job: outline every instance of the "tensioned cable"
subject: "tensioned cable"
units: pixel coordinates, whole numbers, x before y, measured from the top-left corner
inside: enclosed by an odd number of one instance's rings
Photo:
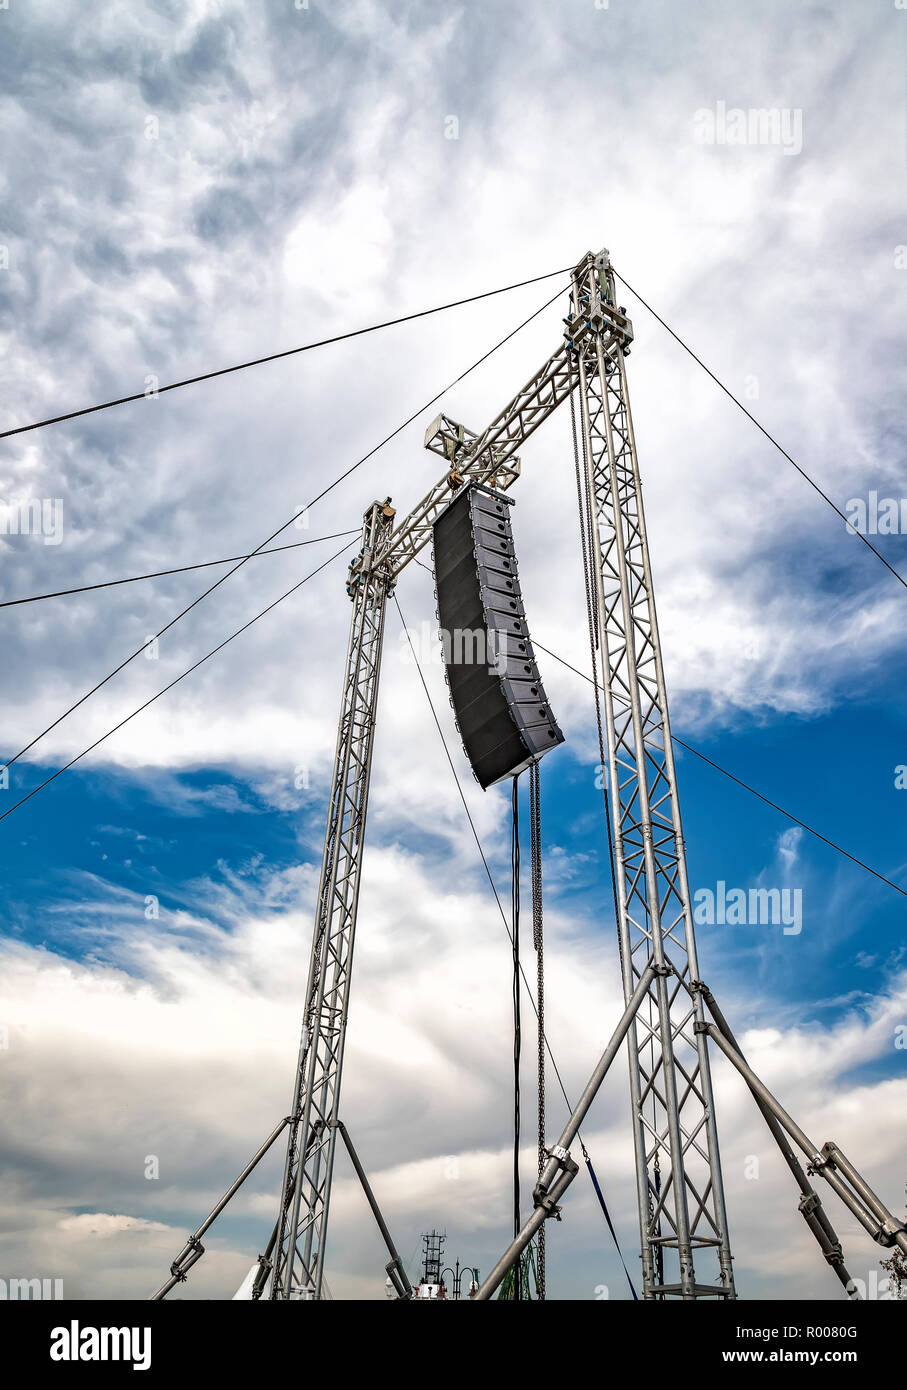
[[[838,852],[906,897],[907,891],[830,839],[817,830],[723,767],[677,736],[672,734],[672,742],[682,747],[749,792]],[[598,684],[589,675],[541,643],[537,638],[533,638],[533,645],[544,651],[551,657],[594,686]],[[430,568],[416,558],[416,563],[431,574]]]
[[[138,648],[6,762],[5,766],[9,767],[33,748],[36,744],[143,652],[152,641],[156,641],[251,559],[257,555],[296,520],[301,512],[297,512],[263,541],[248,556],[242,559],[193,600],[161,629]],[[446,386],[420,407],[381,441],[336,478],[301,510],[308,511],[401,432],[421,414],[428,409],[551,305],[563,291],[563,286],[548,300]]]
[[[518,325],[508,334],[478,359],[448,386],[444,388],[430,401],[424,405],[398,427],[379,444],[375,446],[372,450],[349,469],[324,490],[314,501],[308,504],[308,508],[312,507],[322,497],[353,471],[379,450],[382,446],[388,442],[419,415],[435,403],[448,391],[462,380],[486,360],[524,327],[551,305],[554,301],[563,291],[563,286],[547,301],[532,314]],[[92,694],[110,679],[131,660],[138,654],[138,652],[124,662],[113,672],[90,691],[68,711],[62,715],[51,725],[40,734],[24,749],[6,762],[3,766],[8,767],[22,757],[23,753],[27,751],[32,747],[65,717],[87,699]],[[30,799],[58,776],[75,762],[81,759],[97,745],[97,743],[90,748],[86,749],[57,773],[52,777],[47,779],[32,791],[28,796],[21,799],[0,816],[0,822],[14,811],[25,801]],[[218,651],[236,636],[237,636],[260,617],[270,610],[293,592],[297,586],[294,586],[264,610],[253,618],[250,623],[246,624],[235,632],[204,658],[202,660],[206,660]],[[223,576],[203,594],[191,604],[180,614],[166,626],[171,627],[183,616],[203,598],[233,573],[246,561],[242,560],[239,565],[236,565],[233,570],[228,571],[227,575]],[[157,696],[153,697],[154,699],[158,698],[169,690],[187,675],[191,673],[201,662],[194,665],[183,672],[181,676],[176,678],[166,689],[159,692]],[[280,532],[278,531],[261,544],[259,547],[246,558],[252,558],[262,552],[264,546]],[[300,513],[296,513],[280,530],[286,529],[296,518]],[[112,729],[99,740],[97,742],[103,742],[106,738],[111,736],[117,729]],[[127,722],[137,714],[141,712],[141,709],[135,711],[123,722]],[[147,641],[139,651],[144,651],[148,645]],[[164,628],[157,635],[158,638],[168,628]],[[351,547],[347,544],[339,554]],[[316,569],[313,574],[319,572]],[[329,561],[324,563],[331,563]]]
[[[187,572],[203,568],[279,553],[325,541],[360,534],[361,527],[336,533],[332,533],[302,541],[232,557],[180,566],[174,568],[112,580],[0,602],[0,609],[8,607],[28,604],[44,600],[83,593]]]
[[[91,406],[78,409],[0,432],[0,439],[13,436],[84,416],[128,403],[151,398],[188,386],[317,349],[335,343],[366,335],[390,327],[422,318],[531,285],[568,272],[566,268],[526,280],[379,323],[343,333],[223,368],[200,374],[156,388],[152,397],[145,392],[134,393]]]
[[[418,675],[424,691],[462,803],[487,877],[498,908],[505,931],[513,948],[513,934],[506,915],[470,810],[430,693],[396,594],[393,597]],[[573,1110],[549,1043],[546,1036],[546,1047],[569,1113]],[[521,964],[520,973],[535,1013],[535,1006],[528,980]]]
[[[513,963],[512,993],[513,1003],[514,1135],[513,1162],[513,1201],[514,1237],[518,1237],[521,1227],[520,1174],[520,1145],[521,1123],[520,1087],[521,1038],[520,951],[520,850],[519,827],[519,779],[517,775],[512,778],[512,827],[511,850],[512,891]],[[514,1297],[519,1301],[522,1293],[522,1280],[519,1276],[515,1281]]]
[[[748,418],[804,479],[845,523],[846,527],[856,535],[906,589],[907,581],[889,562],[864,534],[855,528],[838,506],[811,476],[793,458],[774,437],[680,336],[616,270],[615,276],[624,286],[662,326],[728,397]]]
[[[0,816],[1,822],[109,738],[220,651],[335,560],[351,548],[355,541],[350,541],[256,615],[142,704],[54,773],[21,798]]]
[[[513,948],[514,941],[481,841],[479,837],[442,728],[397,597],[395,592],[393,597],[418,675],[423,689],[475,841],[506,932]],[[541,1022],[539,1026],[546,1050],[569,1114],[574,1112],[567,1093],[549,1040]],[[520,963],[519,970],[527,995],[538,1020],[538,1010],[524,969]],[[634,1298],[637,1296],[623,1257],[619,1243],[612,1227],[612,1234]],[[577,1128],[577,1138],[585,1154],[581,1132]]]
[[[676,735],[672,735],[673,742],[682,747],[723,775],[743,788],[824,843],[901,894],[907,896],[906,890],[798,817],[708,757]],[[534,638],[534,645],[591,684],[595,684],[588,675]]]

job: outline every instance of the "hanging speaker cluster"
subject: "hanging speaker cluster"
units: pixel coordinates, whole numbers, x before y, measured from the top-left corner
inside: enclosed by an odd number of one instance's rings
[[[473,772],[483,789],[519,772],[565,739],[552,714],[538,672],[521,595],[510,520],[511,499],[481,484],[464,485],[433,525],[436,593],[446,675],[457,723]]]

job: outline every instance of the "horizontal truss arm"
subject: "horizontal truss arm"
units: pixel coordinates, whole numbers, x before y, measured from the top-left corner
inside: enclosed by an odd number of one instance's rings
[[[396,527],[385,543],[394,579],[430,540],[434,521],[450,500],[451,493],[465,482],[492,482],[500,490],[508,490],[521,474],[516,451],[570,393],[574,385],[567,346],[560,346],[482,433],[478,434],[442,415],[429,426],[424,447],[448,460],[448,471]]]

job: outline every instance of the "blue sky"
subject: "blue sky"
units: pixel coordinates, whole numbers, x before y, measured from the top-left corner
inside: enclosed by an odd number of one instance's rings
[[[2,13],[4,81],[3,428],[565,266],[599,246],[836,500],[904,493],[905,14],[893,6],[697,4],[693,22],[669,3],[430,5],[213,5],[83,6],[11,3]],[[0,1068],[9,1131],[0,1142],[0,1272],[63,1277],[72,1296],[147,1295],[197,1222],[287,1107],[293,1070],[349,609],[341,559],[5,822]],[[903,589],[628,293],[637,339],[628,365],[675,734],[907,888],[907,791],[895,790],[895,767],[907,763]],[[510,949],[393,609],[389,618],[343,1110],[405,1255],[430,1225],[447,1226],[450,1254],[489,1268],[508,1234]],[[546,300],[557,282],[1,443],[0,503],[62,499],[63,540],[0,535],[0,599],[245,552]],[[765,1077],[817,1141],[838,1140],[896,1208],[902,1204],[907,1000],[903,898],[683,751],[678,772],[692,887],[788,887],[803,892],[803,928],[701,926],[702,970]],[[570,1092],[580,1089],[620,1010],[590,686],[541,652],[541,672],[567,742],[544,762],[550,1038]],[[10,756],[207,586],[206,571],[1,612],[0,758]],[[5,804],[28,791],[338,548],[329,541],[249,564],[11,769]],[[795,1198],[735,1077],[716,1063],[718,1106],[738,1281],[747,1296],[836,1297],[836,1286],[797,1217]],[[561,411],[525,446],[513,520],[532,635],[584,671],[588,666],[568,419]],[[374,495],[408,508],[436,476],[420,437],[436,405],[310,512],[305,539],[354,527]],[[502,896],[510,889],[507,796],[477,790],[458,748],[432,633],[431,577],[411,566],[399,593]],[[626,1297],[622,1274],[584,1179],[549,1242],[552,1287],[561,1298]],[[480,429],[552,350],[564,308],[555,305],[443,399],[440,409]],[[271,1230],[277,1155],[214,1234],[186,1296],[228,1297]],[[637,1266],[625,1070],[614,1069],[586,1136],[634,1273]],[[383,1298],[381,1250],[348,1172],[339,1164],[328,1276],[338,1297]],[[697,144],[695,116],[718,105],[800,111],[803,149]],[[876,1252],[833,1210],[858,1275],[875,1266]],[[904,535],[872,537],[891,563],[907,574]]]

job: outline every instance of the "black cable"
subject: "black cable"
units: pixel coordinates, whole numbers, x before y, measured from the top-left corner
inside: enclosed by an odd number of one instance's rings
[[[694,747],[672,733],[672,741],[685,749],[723,775],[743,788],[824,843],[901,894],[907,897],[907,891],[868,864],[861,860],[771,799],[709,758]],[[537,638],[533,638],[533,644],[557,661],[590,683],[595,684],[588,675],[542,644]]]
[[[514,936],[509,925],[466,799],[442,728],[434,704],[418,659],[396,593],[394,600],[409,647],[453,776],[461,800],[506,932],[514,947]],[[542,1021],[540,1021],[540,1030],[551,1065],[569,1114],[574,1112]],[[538,1020],[538,1011],[525,971],[520,963],[519,972],[534,1012]],[[617,1237],[611,1229],[622,1264],[623,1258]],[[586,1151],[579,1128],[577,1138],[585,1156]],[[514,1277],[519,1278],[521,1273],[516,1269]]]
[[[506,933],[513,948],[513,933],[506,915],[469,807],[428,687],[395,592],[393,597],[418,675],[421,683],[468,821],[474,839]],[[545,1045],[569,1114],[573,1110],[549,1042],[545,1036]],[[535,1013],[535,1004],[528,980],[521,964],[520,975]]]
[[[268,549],[206,562],[200,562],[163,570],[112,580],[0,602],[0,608],[29,604],[39,601],[133,583],[145,580],[188,572],[194,570],[283,552],[328,540],[360,534],[361,528],[332,533],[302,541]]]
[[[805,480],[845,523],[848,529],[856,535],[906,589],[907,581],[885,558],[863,533],[857,530],[837,505],[758,420],[689,346],[622,276],[615,271],[616,277],[624,286],[648,311],[729,398],[749,419]]]
[[[521,1029],[520,994],[520,853],[519,830],[519,779],[517,775],[512,778],[512,826],[511,849],[512,887],[513,962],[512,996],[513,1004],[514,1132],[513,1167],[513,1199],[514,1237],[518,1236],[521,1228],[520,1175],[520,1130],[521,1126],[520,1095]],[[517,1269],[514,1297],[520,1300],[522,1293],[521,1260]]]
[[[155,396],[188,386],[306,352],[418,319],[534,284],[568,272],[560,270],[417,312],[240,363],[194,376],[156,388]],[[6,438],[91,414],[124,404],[150,398],[144,392],[139,392],[0,432],[0,439]]]
[[[348,550],[356,541],[351,541],[285,592],[177,677],[63,766],[24,796],[0,816],[1,822],[77,763],[148,707],[178,684],[298,589]]]
[[[787,810],[677,736],[672,733],[672,741],[694,755],[780,813],[841,854],[903,895],[907,896],[907,891],[833,841]],[[537,638],[533,638],[533,644],[564,666],[595,687],[597,682],[559,655],[543,645]],[[416,563],[431,573],[430,568],[417,559]],[[606,813],[610,813],[606,798]]]
[[[298,511],[264,540],[247,557],[243,558],[188,605],[160,630],[110,672],[40,733],[8,760],[5,766],[9,767],[33,748],[36,744],[143,652],[151,641],[156,641],[251,559],[256,556],[295,521],[298,515]],[[336,478],[302,509],[309,510],[395,437],[415,419],[473,371],[553,303],[563,291],[559,289],[554,295],[460,374],[457,378],[418,409],[381,441]]]

